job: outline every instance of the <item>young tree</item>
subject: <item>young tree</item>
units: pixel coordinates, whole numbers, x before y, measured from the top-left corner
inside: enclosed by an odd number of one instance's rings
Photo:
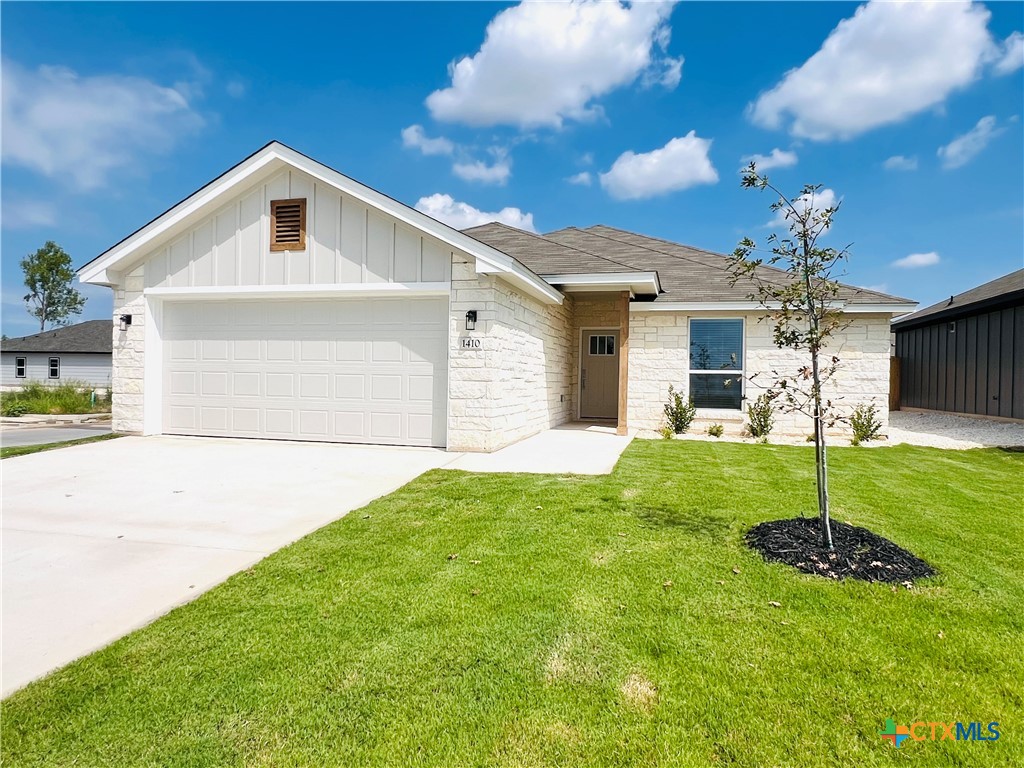
[[[40,321],[40,332],[44,331],[47,323],[54,325],[65,325],[71,316],[81,314],[86,300],[72,285],[74,277],[71,258],[62,248],[52,241],[47,241],[44,246],[20,261],[25,277],[25,284],[29,291],[24,297],[29,313]]]
[[[840,419],[834,405],[823,393],[823,386],[835,373],[840,359],[823,353],[829,338],[843,323],[842,314],[834,309],[839,286],[833,275],[849,251],[819,246],[819,239],[830,227],[840,203],[828,204],[818,197],[822,185],[806,185],[796,198],[787,197],[752,165],[743,172],[742,188],[767,190],[779,196],[770,209],[782,217],[789,230],[789,236],[773,234],[768,238],[770,256],[762,258],[754,241],[744,237],[734,252],[732,259],[732,283],[749,279],[755,288],[749,296],[768,311],[773,323],[773,341],[780,348],[790,348],[806,354],[810,362],[792,373],[772,372],[773,380],[766,390],[768,397],[781,402],[785,410],[805,413],[813,419],[818,502],[823,547],[833,549],[830,520],[825,430]],[[765,269],[764,264],[777,269]]]

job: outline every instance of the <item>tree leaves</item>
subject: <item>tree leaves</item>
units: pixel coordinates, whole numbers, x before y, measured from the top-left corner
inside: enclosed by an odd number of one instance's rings
[[[40,321],[40,332],[44,331],[47,323],[54,325],[66,325],[72,315],[80,315],[86,300],[71,284],[75,276],[70,256],[54,241],[47,241],[43,247],[23,259],[20,264],[25,276],[25,284],[29,291],[24,297],[29,313]]]

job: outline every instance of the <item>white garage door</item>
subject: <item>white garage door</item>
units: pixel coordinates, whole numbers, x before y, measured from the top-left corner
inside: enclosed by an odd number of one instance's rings
[[[407,299],[312,299],[281,301],[230,301],[166,302],[163,319],[163,432],[173,434],[436,446],[445,446],[447,386],[447,299],[434,297]]]

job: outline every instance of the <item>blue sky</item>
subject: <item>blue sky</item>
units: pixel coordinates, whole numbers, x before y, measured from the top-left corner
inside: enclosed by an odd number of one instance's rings
[[[771,232],[768,196],[740,189],[738,171],[745,156],[772,156],[771,179],[793,193],[806,183],[820,183],[843,203],[829,242],[853,247],[846,280],[928,303],[1021,267],[1024,260],[1024,73],[1024,4],[695,3],[602,5],[384,4],[3,4],[2,328],[9,336],[33,332],[35,321],[24,311],[19,260],[50,238],[63,245],[79,266],[273,138],[411,205],[463,226],[494,217],[543,232],[569,225],[604,223],[727,253],[744,234],[760,239]],[[89,286],[85,320],[110,314],[109,291]]]

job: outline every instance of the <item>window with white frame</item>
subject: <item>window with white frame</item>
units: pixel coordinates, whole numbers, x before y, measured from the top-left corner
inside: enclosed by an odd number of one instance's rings
[[[26,378],[27,362],[26,357],[15,357],[15,378]]]
[[[49,357],[49,379],[60,379],[60,357]]]
[[[696,407],[741,410],[743,391],[743,346],[744,324],[743,319],[691,319],[689,329],[690,349],[689,393]]]

